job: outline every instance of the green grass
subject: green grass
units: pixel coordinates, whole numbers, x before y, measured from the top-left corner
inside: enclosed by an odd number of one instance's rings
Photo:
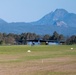
[[[32,68],[32,67],[37,67],[38,68],[38,70],[32,71],[29,73],[29,72],[26,73],[26,71],[23,72],[23,70],[21,69],[22,71],[20,74],[14,74],[14,75],[30,75],[31,72],[31,75],[75,75],[76,74],[76,72],[74,72],[69,70],[69,71],[67,70],[67,71],[62,70],[61,72],[59,68],[57,69],[57,66],[64,67],[65,66],[66,67],[66,65],[72,65],[76,63],[76,45],[55,45],[55,46],[53,46],[51,45],[51,46],[41,45],[41,46],[26,46],[26,45],[18,45],[17,47],[15,44],[14,46],[0,46],[0,64],[2,66],[2,69],[5,69],[7,71],[7,70],[5,66],[7,66],[8,69],[12,68],[12,66],[15,66],[15,67],[13,67],[15,70],[17,68],[20,69],[19,67],[20,66],[21,68],[24,68],[24,71],[26,68],[30,68],[31,67]],[[50,70],[46,69],[45,67],[50,66],[50,67],[53,65],[53,66],[56,66],[52,68],[55,68],[51,70],[49,67]],[[42,65],[42,60],[46,61],[45,60],[49,60],[43,63]],[[29,53],[26,51],[31,50],[31,52]],[[73,67],[73,69],[76,69],[76,67],[75,67],[76,65]],[[61,59],[63,59],[64,58],[65,60],[63,60],[61,61]],[[72,51],[71,48],[74,48]],[[69,69],[72,68],[69,66]],[[66,58],[69,60],[67,61]],[[59,61],[57,61],[57,58]],[[9,73],[6,74],[9,75]],[[44,69],[42,70],[42,68]],[[59,71],[57,71],[59,69]],[[17,71],[17,73],[19,72]],[[23,64],[24,64],[24,67]],[[13,71],[11,70],[11,71]],[[9,67],[10,66],[10,67]],[[5,68],[4,67],[5,67]],[[43,67],[44,67],[44,68]],[[55,67],[56,67],[56,68]],[[44,68],[45,68],[45,69]],[[66,68],[65,68],[66,69]],[[5,74],[4,75],[5,75]]]
[[[69,56],[74,56],[75,58],[76,54],[76,46],[75,45],[71,45],[69,46],[65,45],[61,46],[62,45],[58,46],[23,46],[19,45],[21,46],[0,46],[0,55],[4,55],[8,56],[9,55],[16,56],[14,55],[19,55],[19,58],[16,60],[13,61],[21,61],[25,60],[23,61],[28,60],[35,60],[39,59],[52,58],[62,57],[66,56],[64,57]],[[29,50],[31,50],[31,53],[26,52]],[[69,49],[72,47],[75,49],[73,50]]]

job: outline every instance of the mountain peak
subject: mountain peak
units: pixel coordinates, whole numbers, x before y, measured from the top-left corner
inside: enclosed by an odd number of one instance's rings
[[[51,26],[55,24],[56,22],[56,25],[60,26],[63,27],[61,26],[70,27],[76,27],[75,23],[76,25],[76,14],[72,13],[70,13],[64,9],[57,9],[53,12],[51,12],[47,14],[39,20],[31,23],[34,25],[51,25]]]
[[[61,20],[69,13],[64,9],[56,9],[54,12],[54,14],[53,19],[56,20]]]
[[[69,12],[64,9],[56,9],[55,12],[62,12],[67,13]]]
[[[56,31],[61,34],[68,35],[76,35],[76,14],[70,13],[63,9],[57,9],[53,12],[51,12],[47,14],[39,20],[31,23],[27,23],[19,22],[13,23],[15,22],[11,23],[8,23],[5,21],[1,19],[0,20],[0,32],[1,32],[5,33],[3,32],[8,33],[18,33],[16,34],[20,33],[18,34],[25,32],[30,32],[40,34],[42,35],[47,34],[51,34],[55,31]]]

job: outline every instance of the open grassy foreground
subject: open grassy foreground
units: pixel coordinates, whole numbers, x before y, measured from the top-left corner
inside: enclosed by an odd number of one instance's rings
[[[56,45],[58,46],[0,46],[0,75],[76,75],[76,45],[70,45],[68,46],[64,45],[60,45],[62,46]],[[31,52],[26,52],[29,50],[31,50]],[[73,50],[71,49],[72,47],[73,49]]]

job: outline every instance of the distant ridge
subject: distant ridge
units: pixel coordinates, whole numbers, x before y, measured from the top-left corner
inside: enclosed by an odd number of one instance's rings
[[[47,14],[39,20],[34,22],[24,23],[26,22],[18,22],[8,23],[5,21],[1,19],[0,20],[0,32],[11,33],[17,33],[20,34],[18,33],[30,32],[40,34],[42,35],[47,34],[51,34],[55,31],[57,31],[59,33],[67,36],[68,34],[68,36],[72,35],[76,35],[76,14],[72,13],[70,13],[64,9],[56,9],[53,13],[53,11]]]
[[[7,23],[7,22],[0,18],[0,24],[2,24]]]

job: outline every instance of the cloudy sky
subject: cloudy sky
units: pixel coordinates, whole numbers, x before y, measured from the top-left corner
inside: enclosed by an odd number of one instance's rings
[[[76,13],[76,0],[0,0],[0,18],[3,19],[8,22],[30,22],[38,20],[45,15],[52,11],[55,11],[57,9],[61,9],[62,8],[66,10],[71,13]]]

